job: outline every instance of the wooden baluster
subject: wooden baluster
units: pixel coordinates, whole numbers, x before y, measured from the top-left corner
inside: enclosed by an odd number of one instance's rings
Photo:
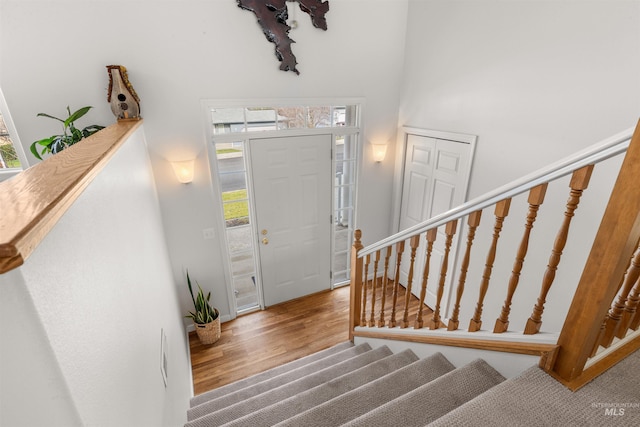
[[[598,338],[596,340],[590,355],[590,357],[594,357],[597,353],[598,350],[600,346],[600,342],[601,342],[604,336],[607,320],[606,316],[600,327],[600,330],[598,334]]]
[[[623,338],[626,334],[628,327],[623,328],[619,328],[623,313],[629,296],[634,285],[640,276],[640,248],[637,248],[635,253],[626,272],[621,288],[615,301],[612,305],[607,315],[605,332],[600,344],[606,348],[610,346],[614,337]]]
[[[595,341],[590,357],[595,357],[600,346],[607,348],[610,346],[613,340],[613,332],[609,329],[613,327],[618,328],[619,324],[618,322],[622,316],[619,316],[618,321],[612,321],[612,316],[615,317],[614,310],[615,312],[616,302],[613,302],[604,318],[599,330],[597,338]],[[624,283],[624,276],[617,287],[618,299],[620,301],[620,291]],[[624,306],[619,310],[623,313]],[[628,272],[630,267],[626,267]],[[629,298],[623,298],[623,301]]]
[[[620,325],[621,330],[627,331],[628,329],[637,330],[640,322],[640,317],[638,317],[638,308],[640,305],[640,277],[638,277],[631,291],[630,292],[626,302],[624,311]],[[640,246],[636,249],[640,251]],[[634,324],[634,318],[637,319]],[[637,261],[636,263],[636,269],[637,267]]]
[[[401,325],[402,328],[407,328],[409,325],[409,319],[408,314],[409,310],[409,306],[412,294],[411,291],[412,286],[414,269],[415,259],[416,252],[419,245],[420,234],[410,238],[410,246],[411,250],[410,257],[410,266],[408,276],[406,289],[405,294],[405,302],[403,318]]]
[[[633,311],[631,308],[627,311],[625,311],[625,315],[629,316],[630,320],[628,328],[635,331],[640,327],[640,310],[637,308],[640,307],[640,280],[639,278],[634,287],[632,293],[633,299],[630,298],[631,302],[633,305]]]
[[[392,252],[392,247],[388,245],[384,262],[384,271],[382,287],[381,305],[380,316],[377,325],[379,327],[385,327],[385,312],[386,296],[388,285],[389,279],[388,275],[389,263]]]
[[[621,328],[628,331],[628,329],[637,330],[640,322],[640,316],[638,316],[638,307],[640,307],[640,277],[639,277],[629,294],[629,295],[625,304],[625,308],[621,322]],[[636,251],[640,251],[640,241],[636,250]]]
[[[483,307],[483,302],[488,288],[492,270],[495,259],[498,241],[504,220],[508,214],[511,202],[511,198],[508,198],[497,203],[496,205],[494,214],[496,218],[492,242],[488,253],[481,283],[477,305],[473,316],[470,322],[468,330],[470,332],[475,332],[481,329],[482,321],[481,319]]]
[[[494,328],[494,333],[502,333],[507,331],[509,323],[509,316],[513,297],[519,282],[520,276],[528,249],[531,230],[536,219],[539,208],[543,202],[548,184],[544,183],[530,190],[528,199],[529,207],[525,225],[525,230],[514,263],[508,286],[507,295],[499,317],[496,321]]]
[[[399,281],[400,275],[400,268],[405,245],[404,241],[396,243],[396,250],[397,258],[395,271],[393,292],[392,303],[392,310],[389,322],[389,327],[392,328],[396,326],[396,308],[397,302]]]
[[[349,328],[349,340],[353,342],[354,336],[354,328],[360,325],[359,318],[361,308],[362,278],[362,274],[363,262],[362,258],[358,256],[359,251],[363,248],[363,246],[360,240],[362,235],[361,230],[358,229],[354,231],[354,242],[352,246],[351,255],[350,294]]]
[[[615,304],[611,303],[603,320],[598,332],[590,357],[594,357],[596,354],[600,346],[604,346],[606,348],[610,346],[612,340],[607,344],[605,344],[605,337],[607,334],[607,325],[609,322],[609,318]],[[618,284],[616,289],[616,293],[619,293],[624,281],[624,277]]]
[[[431,256],[432,255],[433,243],[435,242],[437,235],[437,228],[427,230],[426,237],[427,243],[426,254],[426,258],[423,273],[421,288],[419,307],[414,326],[415,329],[421,329],[423,326],[423,312],[424,302],[426,295],[427,284],[429,272]]]
[[[571,189],[569,198],[566,205],[564,220],[562,225],[558,233],[550,256],[548,265],[543,277],[540,295],[526,324],[524,334],[528,335],[538,333],[540,329],[542,321],[541,320],[547,295],[555,278],[556,273],[568,236],[571,221],[578,206],[583,191],[587,188],[593,169],[593,165],[589,165],[574,171],[569,185]]]
[[[366,318],[367,291],[368,285],[368,271],[370,263],[370,253],[365,256],[364,268],[363,287],[363,294],[362,309],[361,320],[360,325],[367,325]]]
[[[468,233],[465,253],[462,262],[460,276],[457,289],[455,303],[451,318],[448,323],[447,330],[450,331],[457,330],[459,325],[459,317],[461,300],[464,290],[468,268],[470,260],[471,249],[475,236],[476,230],[480,223],[482,211],[480,210],[469,214],[467,221],[468,227]]]
[[[448,269],[448,262],[450,250],[452,244],[453,236],[455,235],[457,227],[457,220],[446,223],[445,230],[446,237],[444,255],[441,266],[440,274],[440,278],[437,291],[437,296],[435,308],[429,325],[429,328],[433,330],[441,327],[442,323],[440,319],[440,306],[446,280],[446,277]]]
[[[376,298],[377,278],[378,266],[380,258],[380,250],[375,252],[374,265],[374,273],[372,285],[371,304],[371,311],[368,326],[371,327],[375,326],[375,308]]]

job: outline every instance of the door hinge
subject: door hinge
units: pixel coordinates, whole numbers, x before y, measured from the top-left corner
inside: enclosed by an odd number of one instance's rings
[[[333,224],[333,217],[331,213],[329,216],[329,220],[330,224]]]

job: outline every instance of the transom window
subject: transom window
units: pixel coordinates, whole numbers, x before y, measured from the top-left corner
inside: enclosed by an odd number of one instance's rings
[[[222,135],[232,133],[271,131],[291,129],[305,129],[328,128],[347,126],[357,126],[356,106],[351,105],[347,106],[302,106],[280,107],[248,107],[226,108],[211,108],[211,114],[213,129],[213,135]]]

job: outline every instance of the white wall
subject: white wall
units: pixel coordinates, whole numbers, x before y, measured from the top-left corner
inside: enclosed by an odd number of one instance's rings
[[[299,28],[291,33],[301,75],[279,71],[272,44],[266,41],[252,13],[240,9],[234,0],[151,1],[61,0],[3,0],[0,4],[0,36],[2,55],[1,84],[24,145],[57,131],[56,123],[35,116],[39,111],[61,116],[67,103],[76,108],[86,104],[95,106],[85,124],[92,122],[108,123],[113,120],[106,101],[107,76],[105,65],[122,64],[128,68],[130,80],[141,98],[142,112],[162,208],[174,275],[184,312],[189,306],[182,269],[187,268],[204,288],[212,290],[215,302],[224,316],[229,314],[219,241],[202,239],[202,229],[213,227],[220,218],[207,166],[201,99],[301,98],[362,97],[366,99],[364,139],[395,139],[407,6],[406,0],[332,0],[327,16],[328,32],[313,29],[306,15],[298,11]],[[373,164],[367,149],[360,182],[358,226],[366,230],[365,243],[371,243],[389,232],[393,168],[393,154],[383,165]],[[198,154],[195,182],[187,186],[176,183],[167,160]]]
[[[479,139],[470,191],[472,196],[485,192],[620,131],[635,125],[640,115],[640,1],[504,1],[498,0],[468,1],[455,0],[445,1],[411,0],[410,5],[399,124],[454,131],[479,135]]]
[[[0,275],[0,340],[2,344],[0,348],[0,426],[28,426],[45,425],[65,427],[81,426],[82,422],[70,394],[68,387],[47,337],[20,269]]]
[[[8,426],[60,425],[125,426],[176,426],[185,422],[191,389],[186,337],[163,232],[159,207],[145,145],[144,132],[139,128],[60,220],[22,267],[0,277],[3,295],[0,301],[2,340],[2,422]],[[161,374],[161,328],[165,331],[168,342],[168,385],[166,389]]]
[[[635,125],[640,113],[640,1],[432,1],[410,0],[403,82],[399,116],[400,125],[479,135],[469,194],[472,198]],[[554,285],[549,296],[543,326],[545,330],[558,331],[598,224],[598,218],[613,178],[612,167],[598,168],[578,210]],[[511,325],[516,330],[522,330],[538,293],[553,241],[563,216],[568,190],[566,180],[548,194],[537,221],[512,313],[522,313]],[[494,268],[489,293],[485,302],[484,328],[492,329],[504,297],[526,213],[526,202],[514,202],[504,229],[517,230],[511,239],[503,237],[498,247],[498,258],[503,260],[502,265]],[[484,230],[478,233],[467,282],[461,326],[466,328],[474,308],[494,221],[493,210],[483,213]]]

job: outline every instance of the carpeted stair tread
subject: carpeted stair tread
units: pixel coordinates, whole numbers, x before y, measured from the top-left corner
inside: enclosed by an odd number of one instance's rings
[[[198,405],[206,401],[214,399],[228,394],[274,377],[286,372],[300,367],[342,351],[354,346],[353,342],[347,341],[329,348],[301,358],[292,361],[251,376],[198,395],[191,398],[190,403],[191,407]]]
[[[415,362],[356,389],[346,393],[278,424],[276,426],[308,426],[319,427],[326,426],[330,427],[338,426],[354,419],[377,407],[406,393],[454,369],[454,367],[442,354],[438,353]]]
[[[640,390],[637,373],[640,372],[640,349],[577,391],[571,391],[537,367],[530,368],[519,376],[506,381],[429,424],[435,427],[469,425],[469,420],[473,420],[473,425],[478,427],[503,425],[516,426],[636,426],[640,425]],[[622,407],[617,406],[615,413],[607,404],[618,405],[630,404],[623,413],[619,412]]]
[[[403,427],[422,427],[504,381],[504,377],[484,361],[479,359],[460,368],[456,369],[385,404],[345,424],[344,427],[385,427],[395,425],[399,425]]]
[[[258,383],[252,385],[193,407],[188,410],[187,417],[189,421],[198,417],[193,414],[200,413],[198,407],[202,405],[206,405],[208,413],[225,408],[239,402],[241,402],[287,383],[294,381],[307,375],[337,364],[366,352],[371,351],[370,345],[365,343],[347,349],[286,372]]]
[[[218,410],[210,411],[208,402],[192,408],[189,415],[193,421],[185,425],[190,427],[211,426],[218,426],[246,415],[282,400],[315,387],[330,380],[379,360],[392,354],[388,347],[384,346],[361,354],[332,366],[327,367],[298,379],[269,390],[269,391]]]
[[[227,427],[262,426],[273,425],[359,387],[418,360],[417,356],[410,350],[406,350],[389,356],[367,365],[361,368],[279,402],[223,425]]]

